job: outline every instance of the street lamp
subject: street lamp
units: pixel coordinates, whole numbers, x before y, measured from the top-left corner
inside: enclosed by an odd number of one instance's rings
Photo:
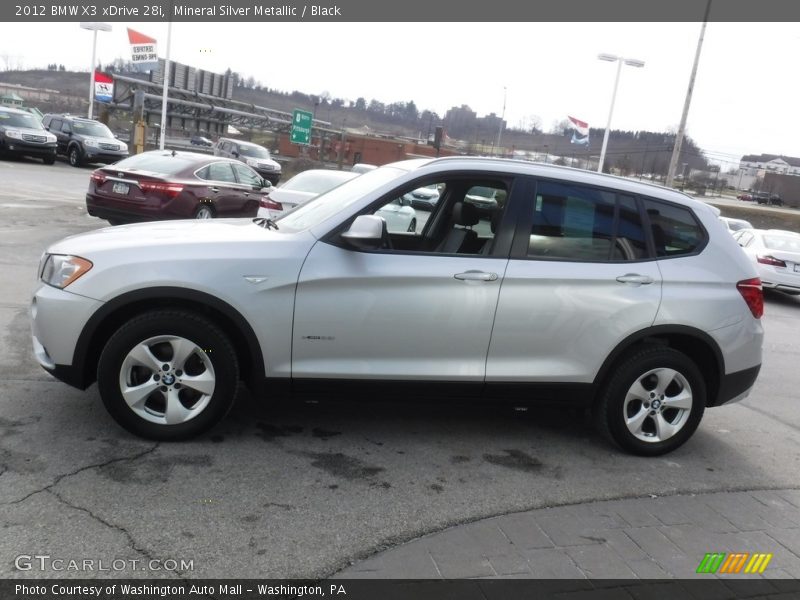
[[[96,59],[97,31],[111,31],[112,27],[110,24],[101,22],[81,22],[80,27],[84,29],[93,31],[93,39],[92,62],[90,68],[90,82],[89,99],[88,118],[92,119],[93,113],[94,95]]]
[[[609,54],[602,53],[597,56],[599,60],[618,63],[615,81],[611,101],[607,124],[604,135],[598,167],[598,172],[602,173],[611,124],[615,101],[621,70],[623,64],[634,67],[640,68],[644,66],[645,62],[641,60],[621,57]]]

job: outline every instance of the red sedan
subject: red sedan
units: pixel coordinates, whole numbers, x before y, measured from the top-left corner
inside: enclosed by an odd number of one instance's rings
[[[256,217],[260,201],[271,189],[271,185],[247,165],[235,160],[195,153],[164,150],[147,152],[133,156],[94,171],[91,175],[86,201],[88,214],[107,220],[112,225],[126,223],[170,219],[230,217]]]

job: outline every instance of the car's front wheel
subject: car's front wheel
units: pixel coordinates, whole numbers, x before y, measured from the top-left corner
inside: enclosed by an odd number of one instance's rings
[[[706,386],[702,375],[694,362],[683,353],[668,347],[648,345],[629,353],[617,364],[602,391],[595,407],[596,422],[600,431],[624,449],[632,453],[647,456],[654,456],[671,452],[687,441],[698,427],[706,406]]]
[[[164,309],[144,313],[128,321],[111,336],[102,352],[98,365],[97,382],[102,401],[113,418],[128,431],[147,438],[159,440],[177,440],[194,436],[207,430],[223,418],[232,405],[238,384],[238,362],[232,344],[216,324],[202,316],[188,311]]]

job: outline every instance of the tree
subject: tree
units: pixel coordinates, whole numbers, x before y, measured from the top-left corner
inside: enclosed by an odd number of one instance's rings
[[[365,98],[361,97],[359,97],[355,102],[355,106],[353,107],[357,110],[359,110],[363,111],[367,109],[367,106]]]

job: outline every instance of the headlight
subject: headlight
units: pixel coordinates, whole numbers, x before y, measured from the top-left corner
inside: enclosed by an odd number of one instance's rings
[[[253,159],[247,159],[246,162],[247,165],[253,167],[257,167],[259,162]]]
[[[87,139],[84,140],[84,145],[88,147],[95,148],[99,147],[99,142],[98,144],[97,140],[87,138]]]
[[[65,255],[52,254],[44,256],[44,264],[41,270],[40,277],[43,282],[49,285],[62,289],[66,287],[91,269],[93,265],[90,261],[77,256]]]
[[[48,133],[46,136],[46,139],[47,143],[55,143],[57,140],[56,136]]]
[[[14,139],[21,139],[22,135],[21,131],[14,129],[6,129],[5,132],[6,137],[8,137]]]

